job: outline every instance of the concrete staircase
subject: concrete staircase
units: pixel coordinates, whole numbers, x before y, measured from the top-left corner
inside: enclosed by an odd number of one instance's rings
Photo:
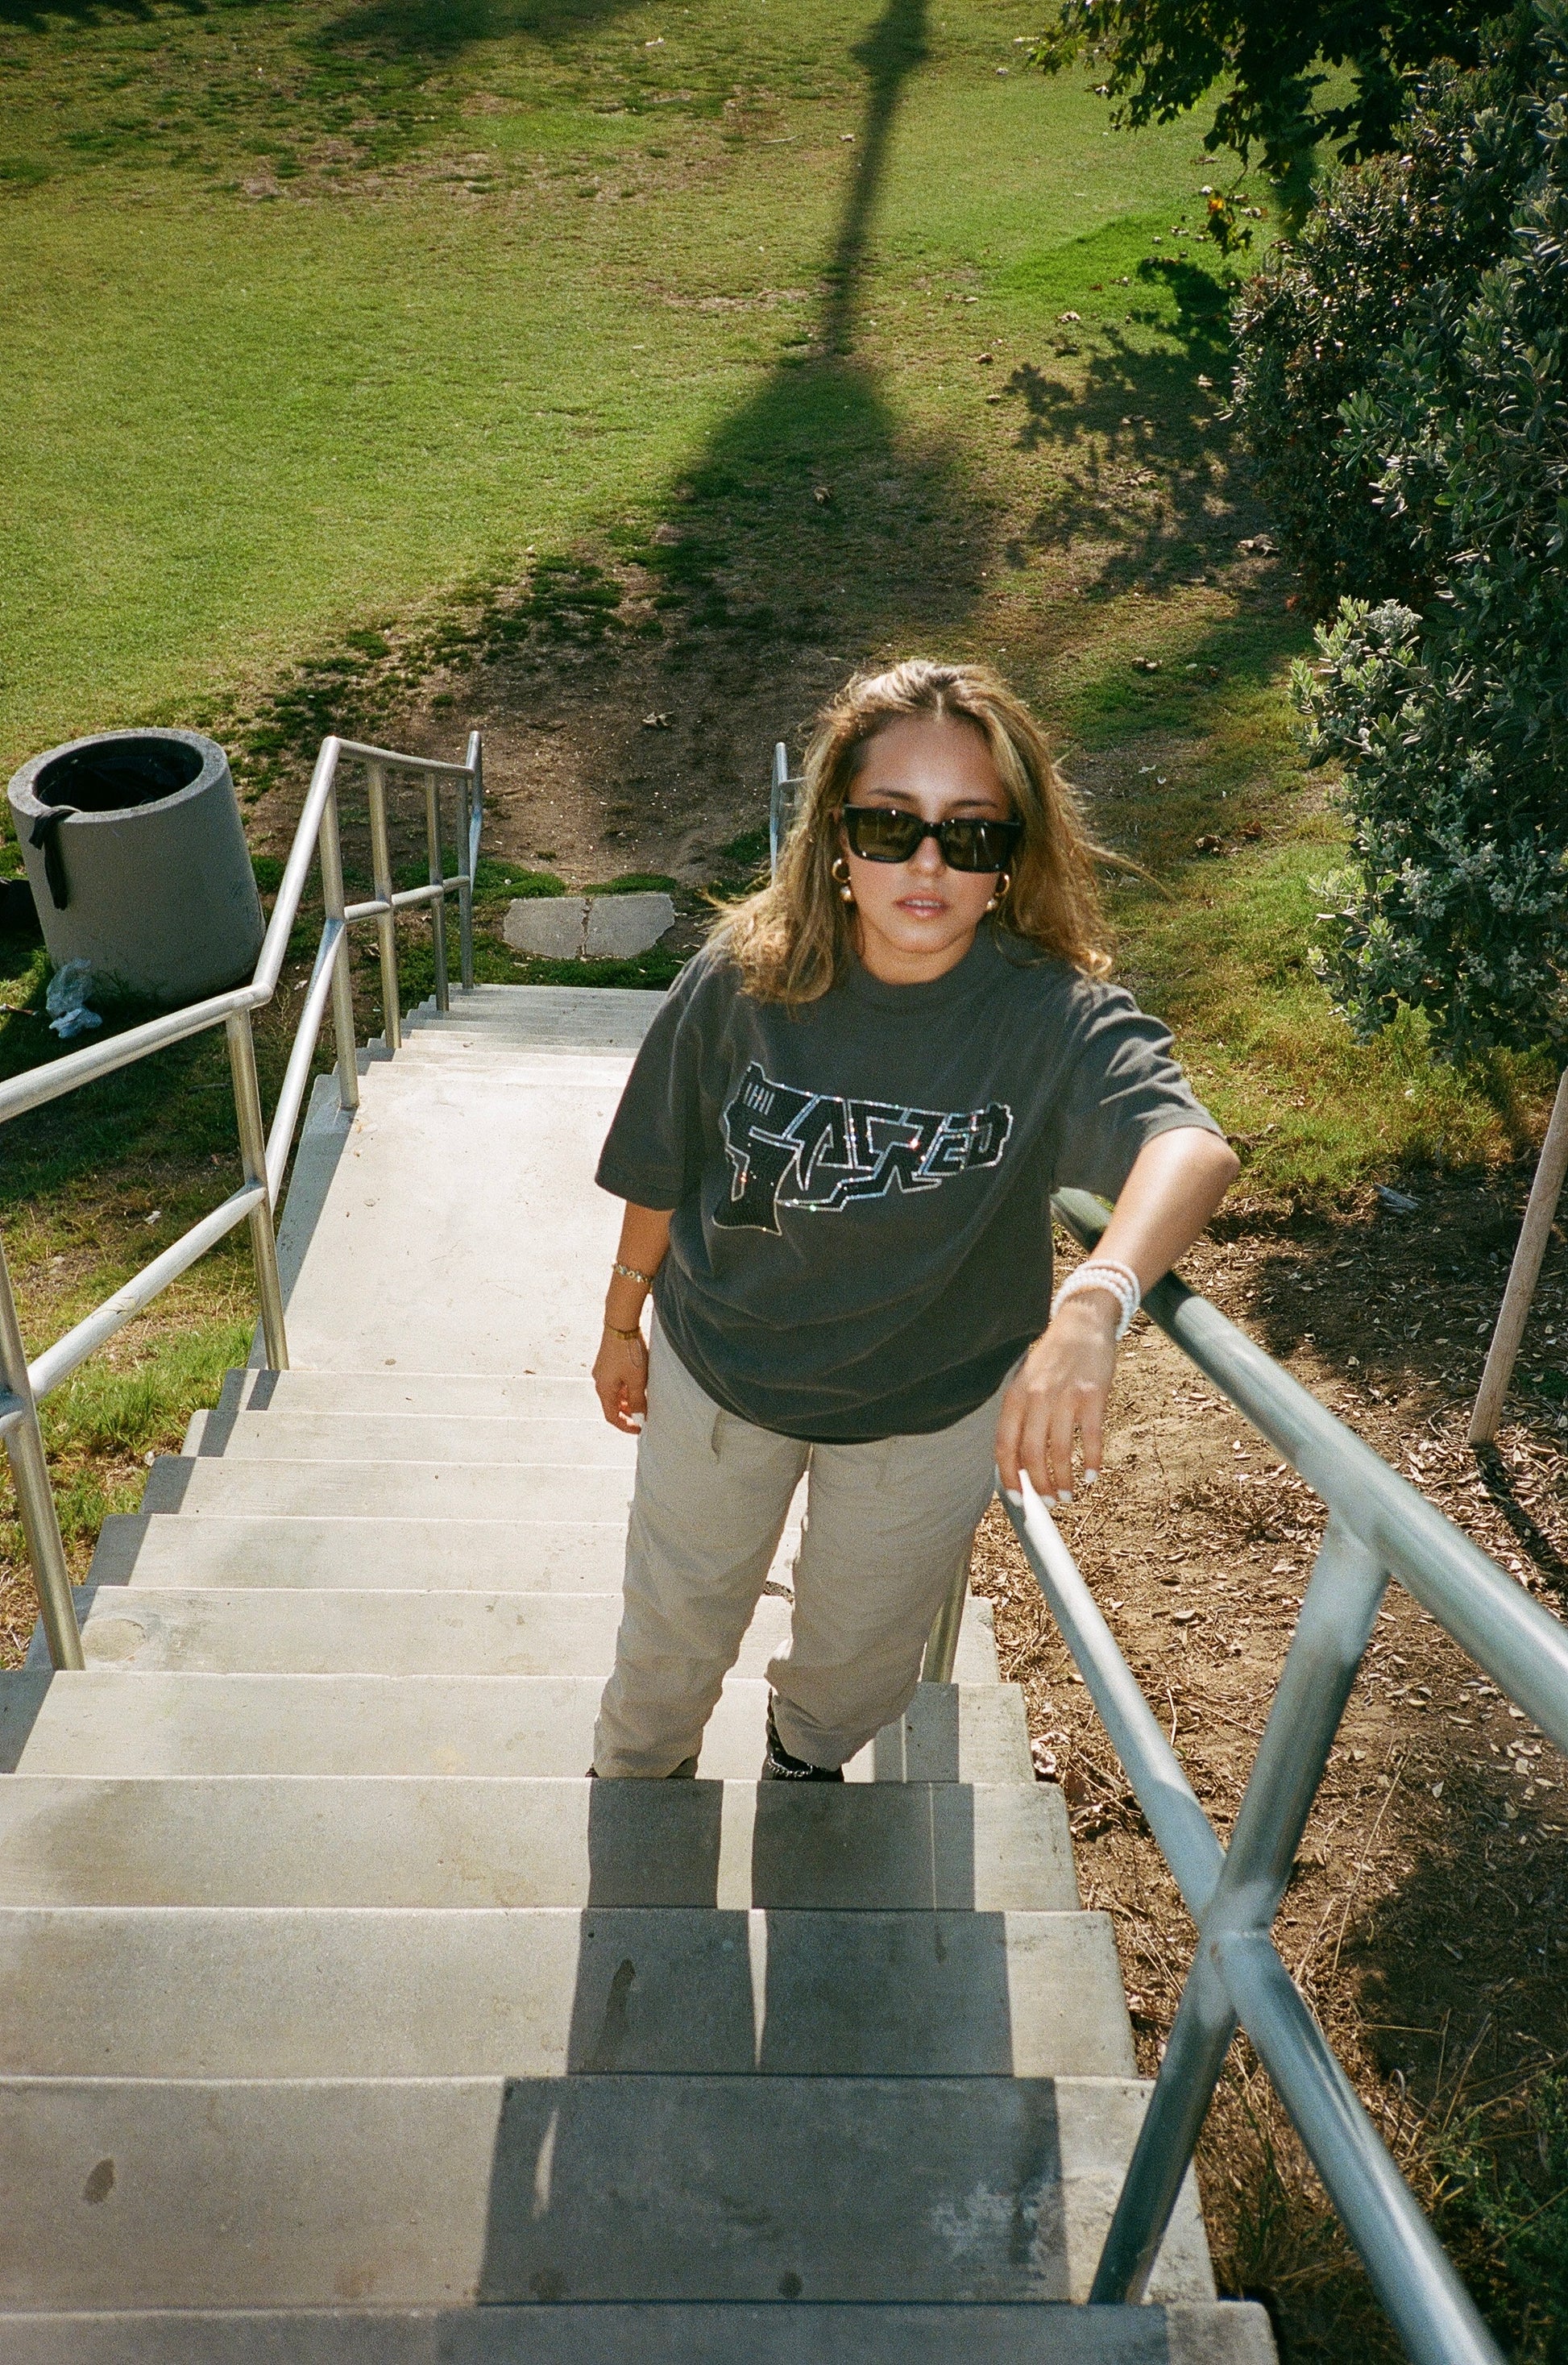
[[[357,1118],[318,1086],[282,1230],[294,1371],[231,1373],[218,1405],[150,1475],[142,1511],[106,1522],[84,1626],[87,1672],[51,1678],[39,1653],[0,1690],[0,2311],[6,2365],[196,2365],[208,2359],[416,2365],[778,2365],[1272,2359],[1260,2312],[1216,2303],[1195,2196],[1185,2194],[1144,2308],[1085,2310],[1082,2301],[1143,2104],[1108,1920],[1081,1910],[1060,1793],[1033,1779],[1020,1694],[1000,1683],[985,1604],[970,1602],[954,1685],[930,1686],[835,1787],[759,1786],[767,1658],[788,1626],[789,1539],[707,1738],[696,1784],[587,1781],[596,1699],[611,1660],[633,1448],[601,1423],[586,1373],[617,1211],[591,1187],[593,1157],[655,995],[481,987],[450,1020],[419,1013],[397,1058],[366,1057]]]

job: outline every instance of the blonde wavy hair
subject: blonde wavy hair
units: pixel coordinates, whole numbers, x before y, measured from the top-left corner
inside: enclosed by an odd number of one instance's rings
[[[846,974],[854,947],[852,908],[844,902],[831,869],[841,850],[837,821],[870,742],[893,722],[909,716],[965,723],[981,733],[1024,835],[992,921],[992,927],[1099,979],[1112,968],[1093,865],[1106,857],[1084,831],[1075,797],[1056,770],[1038,726],[1021,700],[989,667],[911,659],[878,675],[857,675],[819,715],[805,758],[802,792],[770,885],[720,913],[713,937],[739,968],[744,988],[757,1000],[800,1005],[817,1000]]]

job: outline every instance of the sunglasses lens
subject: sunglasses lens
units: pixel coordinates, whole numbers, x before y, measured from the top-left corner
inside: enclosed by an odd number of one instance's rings
[[[1008,860],[1016,834],[1015,824],[959,820],[944,824],[938,835],[945,860],[956,871],[986,872],[1000,870]]]
[[[898,863],[909,860],[920,841],[922,826],[917,817],[902,812],[868,807],[847,807],[844,817],[851,848],[858,857],[875,862]]]

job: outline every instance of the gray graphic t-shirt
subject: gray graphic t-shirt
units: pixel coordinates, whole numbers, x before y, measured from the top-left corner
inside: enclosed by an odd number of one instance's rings
[[[820,1001],[795,1011],[749,997],[720,948],[704,951],[682,972],[641,1048],[602,1152],[596,1179],[606,1191],[654,1209],[673,1209],[670,1250],[655,1285],[658,1320],[692,1376],[726,1410],[773,1431],[812,1441],[848,1442],[944,1429],[980,1405],[1047,1321],[1052,1290],[1050,1192],[1072,1184],[1115,1197],[1145,1142],[1174,1126],[1220,1130],[1193,1096],[1172,1056],[1169,1031],[1138,1011],[1128,994],[983,928],[962,963],[931,985],[884,986],[858,967]]]

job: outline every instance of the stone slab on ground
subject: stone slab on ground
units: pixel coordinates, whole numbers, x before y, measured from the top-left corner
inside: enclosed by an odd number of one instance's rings
[[[629,958],[649,950],[674,924],[677,911],[668,894],[659,891],[637,891],[619,894],[517,899],[510,904],[503,921],[503,937],[514,950],[544,958]]]

